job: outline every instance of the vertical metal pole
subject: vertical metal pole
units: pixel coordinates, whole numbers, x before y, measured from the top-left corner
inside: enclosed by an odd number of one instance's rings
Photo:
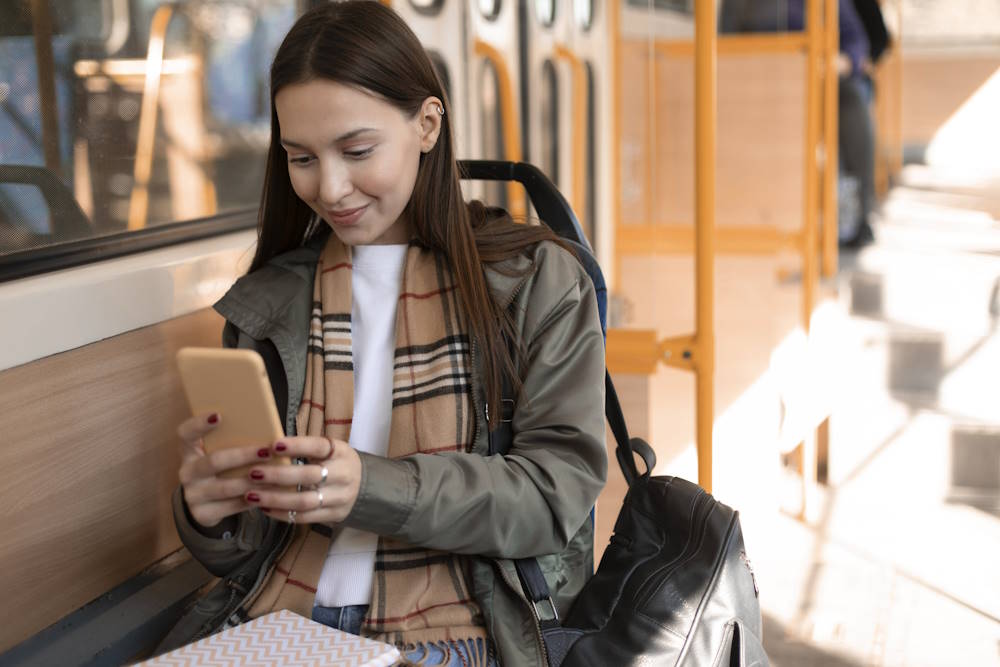
[[[617,240],[622,226],[621,220],[623,208],[622,181],[621,173],[622,167],[621,155],[623,139],[621,114],[624,84],[621,69],[620,0],[609,0],[607,4],[609,37],[611,48],[612,130],[612,144],[611,151],[612,167],[611,182],[613,201],[612,221],[615,250],[611,289],[616,291],[621,289],[622,261],[624,255]]]
[[[838,272],[838,235],[837,231],[838,219],[837,196],[838,172],[838,85],[837,57],[839,50],[839,8],[837,0],[825,0],[826,7],[824,33],[825,38],[824,59],[824,115],[823,142],[825,153],[823,180],[822,274],[830,278]]]
[[[902,0],[897,0],[896,4],[897,12],[897,32],[893,46],[894,53],[894,69],[895,73],[892,92],[893,98],[892,111],[893,115],[892,160],[890,164],[890,180],[898,175],[902,168],[903,156],[902,100],[904,67],[903,54],[904,14]]]
[[[52,44],[52,23],[48,0],[31,0],[31,11],[36,60],[42,130],[43,155],[46,168],[59,175],[61,166],[58,118],[58,113]]]
[[[839,50],[839,3],[835,0],[825,0],[824,39],[824,95],[823,140],[825,153],[823,180],[822,275],[828,277],[835,276],[838,270],[838,218],[837,195],[838,173],[838,133],[839,109],[838,100],[839,74],[837,70],[837,58]],[[820,425],[816,433],[817,481],[823,483],[828,482],[830,422],[828,416]]]
[[[697,420],[696,424],[699,484],[708,491],[712,491],[712,457],[714,409],[714,292],[717,90],[717,40],[715,0],[696,0],[695,20],[695,169],[696,255],[696,364]]]
[[[817,239],[818,183],[817,149],[820,130],[820,56],[823,45],[822,18],[820,0],[807,0],[806,27],[808,40],[806,85],[807,93],[805,135],[805,154],[804,175],[805,179],[803,253],[803,284],[802,323],[805,333],[809,334],[811,318],[815,303],[819,269]],[[815,490],[817,435],[809,434],[802,444],[801,473],[802,484],[800,517],[805,519]]]

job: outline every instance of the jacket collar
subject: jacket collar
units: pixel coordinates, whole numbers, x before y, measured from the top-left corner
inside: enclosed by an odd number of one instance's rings
[[[304,312],[310,312],[316,264],[331,230],[324,224],[300,247],[276,257],[255,272],[242,276],[214,306],[225,318],[255,339],[274,338],[278,331],[295,337],[296,325],[287,321],[287,315],[293,312],[302,312],[302,307],[294,309],[294,303],[306,304]],[[491,293],[502,308],[508,306],[525,280],[533,260],[522,254],[493,265],[486,265],[484,273]],[[303,337],[308,334],[308,324],[301,329]]]

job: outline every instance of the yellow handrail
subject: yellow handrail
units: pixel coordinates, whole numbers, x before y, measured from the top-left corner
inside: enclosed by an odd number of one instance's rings
[[[476,55],[486,58],[494,67],[498,78],[502,129],[504,137],[504,159],[513,162],[520,162],[522,158],[520,125],[518,119],[513,88],[509,70],[501,52],[492,45],[484,41],[477,39],[473,45]],[[514,216],[525,216],[527,209],[523,190],[515,181],[507,184],[510,213]]]
[[[623,204],[621,168],[622,132],[622,110],[623,88],[621,68],[620,0],[607,0],[609,40],[611,44],[612,102],[612,130],[613,144],[611,152],[611,183],[614,200],[612,214],[613,228],[616,232],[621,229],[621,215]],[[621,267],[620,252],[616,252],[613,266],[611,288],[619,289],[621,285]]]
[[[743,254],[770,255],[789,250],[801,253],[803,246],[803,233],[799,230],[789,230],[767,225],[716,226],[715,252],[722,254]],[[628,254],[692,254],[695,250],[695,228],[692,224],[667,224],[623,225],[616,235],[616,247],[618,252]]]
[[[134,163],[134,182],[129,204],[128,231],[141,229],[146,226],[148,209],[148,186],[152,170],[153,154],[166,31],[173,13],[173,6],[167,4],[159,7],[154,14],[151,24],[147,54],[145,77],[139,122],[136,155]]]
[[[824,47],[824,116],[823,135],[824,157],[823,171],[822,238],[822,273],[826,278],[836,275],[838,267],[838,208],[837,204],[838,164],[838,84],[837,58],[839,51],[839,4],[832,0],[826,0],[826,9],[824,31],[825,42]]]
[[[586,155],[587,137],[586,133],[587,97],[587,78],[585,65],[579,57],[564,45],[555,45],[554,53],[557,59],[565,61],[570,65],[573,74],[572,81],[573,92],[572,101],[573,116],[572,125],[572,146],[573,156],[571,161],[572,183],[570,203],[580,221],[586,220],[589,214],[586,210],[585,186],[586,176]],[[592,243],[596,240],[590,239]]]
[[[810,330],[811,318],[815,303],[819,269],[818,263],[817,224],[819,179],[816,155],[820,132],[820,72],[821,50],[823,46],[822,19],[820,0],[808,0],[806,14],[806,29],[809,36],[806,82],[807,97],[805,127],[806,138],[804,161],[805,194],[804,203],[804,228],[802,326],[807,335]],[[817,448],[816,437],[807,437],[802,444],[802,455],[799,459],[802,484],[800,518],[805,518],[815,479]]]
[[[734,34],[720,35],[716,37],[718,55],[749,55],[806,52],[808,48],[808,38],[803,32],[789,32],[785,33],[749,34]],[[653,48],[668,57],[690,57],[695,55],[695,42],[689,39],[656,40]]]
[[[715,226],[717,99],[716,0],[698,0],[695,6],[695,165],[696,171],[695,192],[696,240],[696,327],[694,365],[696,372],[697,414],[696,431],[699,484],[708,492],[712,492],[712,433],[714,417],[714,372],[715,350],[714,311]]]

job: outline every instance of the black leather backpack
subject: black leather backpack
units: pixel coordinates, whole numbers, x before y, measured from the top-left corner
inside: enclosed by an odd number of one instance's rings
[[[769,664],[761,643],[761,617],[756,584],[745,550],[737,512],[721,503],[697,485],[676,477],[650,475],[656,461],[652,448],[640,438],[630,438],[611,378],[606,375],[606,415],[617,442],[616,457],[630,487],[597,571],[580,592],[565,620],[535,618],[541,627],[550,667],[624,667],[637,665],[736,667],[765,666]],[[607,295],[605,280],[571,208],[552,183],[531,164],[485,161],[462,161],[459,166],[465,178],[521,182],[541,219],[573,247],[593,283],[603,331],[606,325]],[[515,560],[518,574],[537,616],[539,608],[555,609],[545,580],[535,558]],[[502,418],[496,430],[490,433],[490,452],[502,454],[509,450],[513,436],[508,419]],[[508,377],[504,379],[502,402],[505,414],[516,403]],[[647,471],[640,476],[635,461],[635,453],[643,459]]]
[[[639,438],[629,438],[611,377],[606,375],[606,413],[617,442],[616,457],[630,487],[596,574],[585,584],[565,620],[540,620],[550,667],[572,667],[652,665],[687,667],[762,667],[769,664],[761,643],[761,616],[756,583],[744,546],[738,513],[689,481],[669,476],[650,476],[656,457],[648,444]],[[525,591],[536,604],[550,600],[547,584],[534,558],[515,561]],[[493,434],[501,453],[509,446],[508,433]],[[640,476],[632,452],[642,457],[647,470]]]

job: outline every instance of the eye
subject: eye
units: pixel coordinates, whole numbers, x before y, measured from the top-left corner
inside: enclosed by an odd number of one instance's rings
[[[303,166],[307,165],[313,161],[313,157],[309,156],[298,156],[292,157],[290,156],[288,161],[290,165],[291,164],[298,166]]]
[[[374,145],[366,148],[344,151],[344,155],[352,159],[363,159],[371,154],[374,149]]]

